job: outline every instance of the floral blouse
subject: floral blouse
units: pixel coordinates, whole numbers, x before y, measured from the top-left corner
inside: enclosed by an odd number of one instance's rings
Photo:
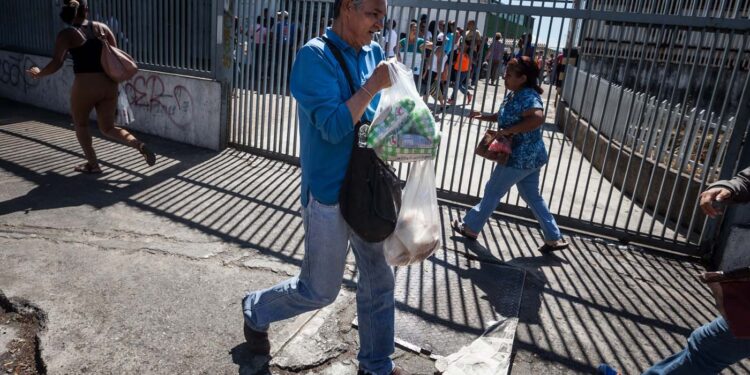
[[[547,162],[548,157],[542,137],[542,132],[541,127],[530,132],[515,134],[512,138],[512,152],[506,164],[506,166],[518,169],[534,169],[542,166]],[[512,127],[522,120],[522,114],[527,111],[534,108],[543,109],[543,104],[540,96],[536,91],[531,88],[523,88],[517,91],[509,93],[505,98],[499,112],[498,121],[499,128],[504,129]]]

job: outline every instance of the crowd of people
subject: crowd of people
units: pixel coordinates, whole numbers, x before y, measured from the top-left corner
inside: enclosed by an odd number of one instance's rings
[[[558,77],[563,65],[563,53],[550,52],[548,59],[544,57],[544,51],[536,51],[531,33],[524,33],[514,40],[509,40],[499,32],[484,37],[475,20],[468,20],[465,27],[459,27],[454,20],[430,20],[429,14],[423,14],[417,19],[411,19],[400,33],[395,19],[386,20],[382,31],[375,34],[375,39],[386,52],[387,58],[395,58],[412,69],[415,82],[426,100],[428,96],[433,98],[438,105],[438,109],[448,105],[456,104],[459,92],[463,94],[466,104],[474,100],[472,91],[483,77],[487,80],[489,85],[498,85],[511,59],[525,56],[533,60],[540,70],[539,82],[559,87],[561,83]],[[449,96],[448,88],[453,88]]]
[[[512,58],[526,56],[535,61],[540,70],[539,82],[559,87],[559,69],[562,65],[562,53],[550,52],[549,58],[544,57],[544,51],[537,51],[531,33],[523,33],[514,40],[504,37],[499,31],[493,35],[482,35],[475,20],[468,20],[462,28],[453,20],[431,20],[428,14],[422,14],[419,18],[410,20],[407,24],[401,25],[394,19],[385,19],[383,29],[372,36],[386,52],[386,57],[398,59],[413,70],[414,78],[424,98],[432,97],[439,105],[438,109],[456,103],[460,91],[467,104],[473,100],[473,90],[481,78],[487,78],[489,85],[498,85],[505,69]],[[256,76],[258,80],[272,76],[278,78],[289,71],[297,52],[306,41],[307,36],[323,36],[326,28],[332,26],[333,18],[312,18],[306,22],[291,15],[286,11],[271,12],[265,7],[248,26],[235,17],[235,58],[251,64],[258,72]],[[272,69],[270,61],[276,61]]]

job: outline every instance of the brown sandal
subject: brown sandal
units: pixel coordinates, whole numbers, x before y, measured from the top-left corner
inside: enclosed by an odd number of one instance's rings
[[[451,226],[454,231],[460,234],[468,239],[473,241],[477,239],[478,235],[470,233],[466,228],[464,223],[456,219],[452,221]]]
[[[81,173],[88,174],[100,174],[103,172],[98,164],[93,165],[87,162],[85,163],[74,167],[74,171]]]

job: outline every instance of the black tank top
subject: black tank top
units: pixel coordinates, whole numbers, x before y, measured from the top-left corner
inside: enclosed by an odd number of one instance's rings
[[[101,61],[102,42],[94,36],[95,34],[93,30],[93,22],[88,22],[88,29],[89,33],[85,32],[82,26],[77,26],[75,27],[86,39],[85,43],[78,47],[69,49],[74,65],[74,73],[90,73],[103,72]]]

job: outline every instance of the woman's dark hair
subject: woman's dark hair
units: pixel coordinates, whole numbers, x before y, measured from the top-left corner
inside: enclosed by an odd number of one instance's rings
[[[435,20],[431,20],[428,26],[428,31],[429,31],[434,35],[436,32],[436,22]]]
[[[448,21],[446,28],[446,32],[449,33],[453,33],[457,30],[456,29],[455,21],[450,20],[452,21]]]
[[[539,68],[535,62],[530,58],[526,56],[523,56],[519,58],[514,58],[509,61],[507,68],[518,75],[526,75],[526,80],[523,86],[534,89],[537,93],[542,94],[543,90],[538,84],[538,80],[540,72]]]
[[[71,24],[77,18],[81,18],[85,17],[86,11],[88,9],[87,4],[87,0],[64,0],[62,8],[60,14],[61,20],[67,24]]]

